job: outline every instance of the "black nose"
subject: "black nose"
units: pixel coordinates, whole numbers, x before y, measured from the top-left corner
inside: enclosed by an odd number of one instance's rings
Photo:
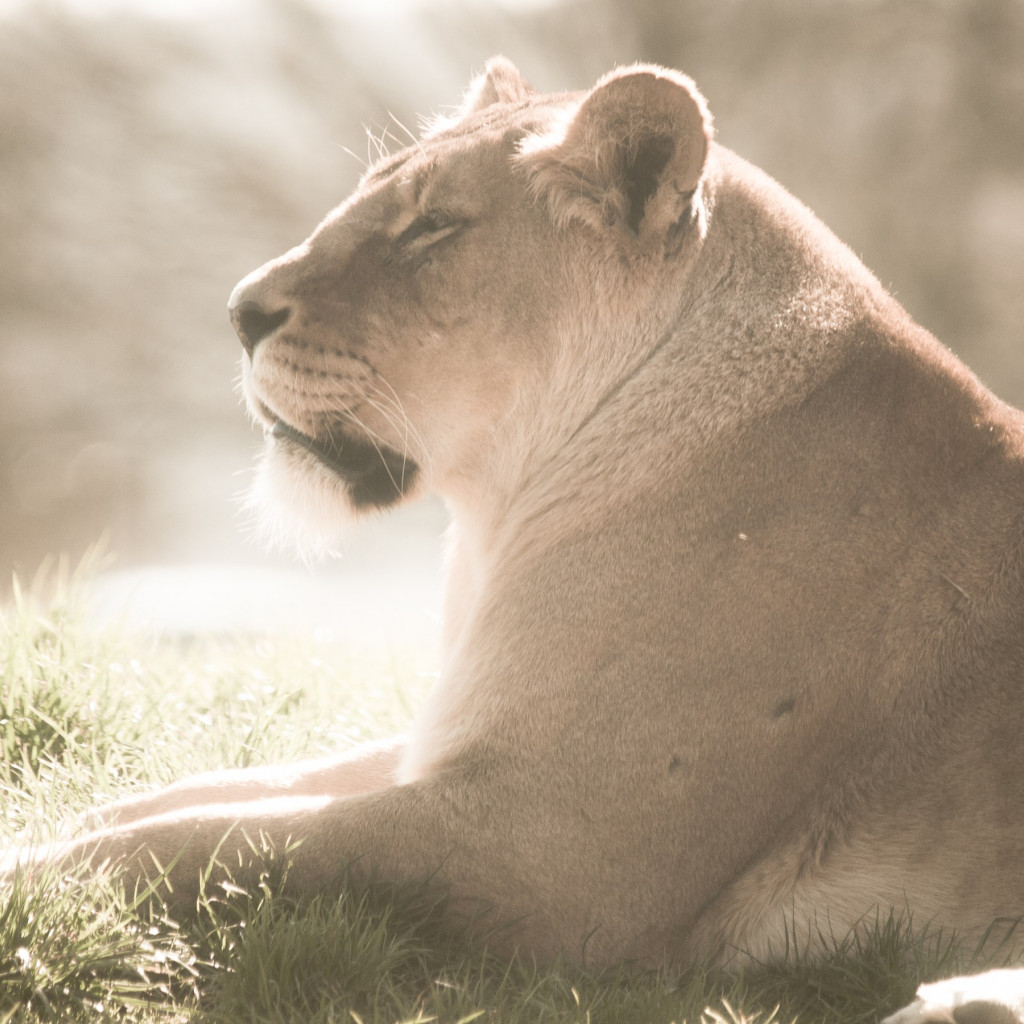
[[[251,357],[258,343],[285,323],[290,315],[290,309],[286,307],[272,312],[266,311],[255,301],[243,301],[229,310],[231,321],[245,349]]]

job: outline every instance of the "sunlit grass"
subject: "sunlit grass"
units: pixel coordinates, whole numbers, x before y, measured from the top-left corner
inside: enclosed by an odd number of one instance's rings
[[[787,964],[731,974],[699,971],[648,973],[627,970],[603,975],[492,958],[438,931],[431,898],[418,888],[349,887],[340,898],[288,899],[278,894],[273,881],[287,866],[287,851],[270,858],[260,884],[247,891],[209,890],[194,913],[175,921],[151,892],[131,893],[108,877],[64,878],[56,874],[0,889],[0,1024],[31,1024],[42,1021],[387,1023],[412,1021],[607,1024],[755,1020],[767,1024],[793,1021],[868,1022],[909,999],[918,981],[972,967],[974,959],[940,936],[912,938],[899,922],[882,920],[813,965],[795,954]],[[212,639],[175,643],[88,626],[73,586],[60,585],[43,605],[18,592],[0,622],[0,849],[74,828],[83,812],[100,802],[210,767],[264,763],[334,750],[403,729],[430,680],[420,674],[430,652],[336,649],[300,637]]]

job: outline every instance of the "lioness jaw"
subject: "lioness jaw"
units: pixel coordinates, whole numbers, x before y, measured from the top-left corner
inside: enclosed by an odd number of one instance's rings
[[[453,922],[477,905],[496,946],[599,964],[774,957],[791,942],[810,948],[891,910],[968,937],[1024,912],[1024,512],[1024,417],[1001,403],[902,310],[843,244],[777,184],[715,142],[706,103],[688,78],[658,67],[619,68],[583,94],[538,95],[500,58],[473,85],[459,113],[368,171],[359,187],[303,244],[247,277],[231,295],[231,315],[243,343],[244,394],[267,439],[257,497],[307,543],[327,542],[348,518],[434,490],[446,497],[453,519],[441,678],[406,740],[316,765],[214,774],[114,809],[105,828],[70,844],[67,857],[125,857],[127,871],[143,871],[141,849],[174,866],[175,890],[185,891],[211,855],[246,858],[245,832],[285,844],[300,837],[288,884],[318,889],[336,884],[345,863],[397,880],[430,875],[450,891]]]

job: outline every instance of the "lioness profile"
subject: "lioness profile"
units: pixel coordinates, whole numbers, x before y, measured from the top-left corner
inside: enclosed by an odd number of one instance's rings
[[[537,95],[506,60],[493,59],[455,116],[368,170],[356,191],[302,244],[246,277],[231,294],[230,314],[243,345],[244,395],[267,440],[257,488],[272,520],[313,544],[348,521],[436,490],[452,510],[440,680],[406,737],[327,762],[214,773],[105,810],[104,825],[62,849],[68,859],[120,858],[129,877],[171,863],[176,892],[188,891],[213,854],[232,864],[251,856],[247,835],[293,846],[289,886],[328,891],[347,865],[394,881],[431,876],[447,890],[452,923],[475,921],[494,947],[599,966],[626,960],[658,964],[780,955],[789,938],[806,947],[890,909],[969,938],[1024,911],[1024,415],[999,401],[907,314],[843,244],[773,180],[713,141],[708,107],[688,77],[654,66],[621,67],[583,93]]]

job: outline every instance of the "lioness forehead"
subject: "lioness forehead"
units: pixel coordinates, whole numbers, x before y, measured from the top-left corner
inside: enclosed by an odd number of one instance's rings
[[[496,103],[482,110],[463,115],[455,119],[437,121],[426,131],[421,139],[397,153],[387,155],[370,167],[360,179],[359,190],[376,188],[392,180],[409,179],[416,185],[417,199],[423,178],[460,153],[487,147],[516,152],[525,138],[547,135],[579,100],[580,94],[564,93],[547,95],[535,94],[524,100],[509,104]]]

